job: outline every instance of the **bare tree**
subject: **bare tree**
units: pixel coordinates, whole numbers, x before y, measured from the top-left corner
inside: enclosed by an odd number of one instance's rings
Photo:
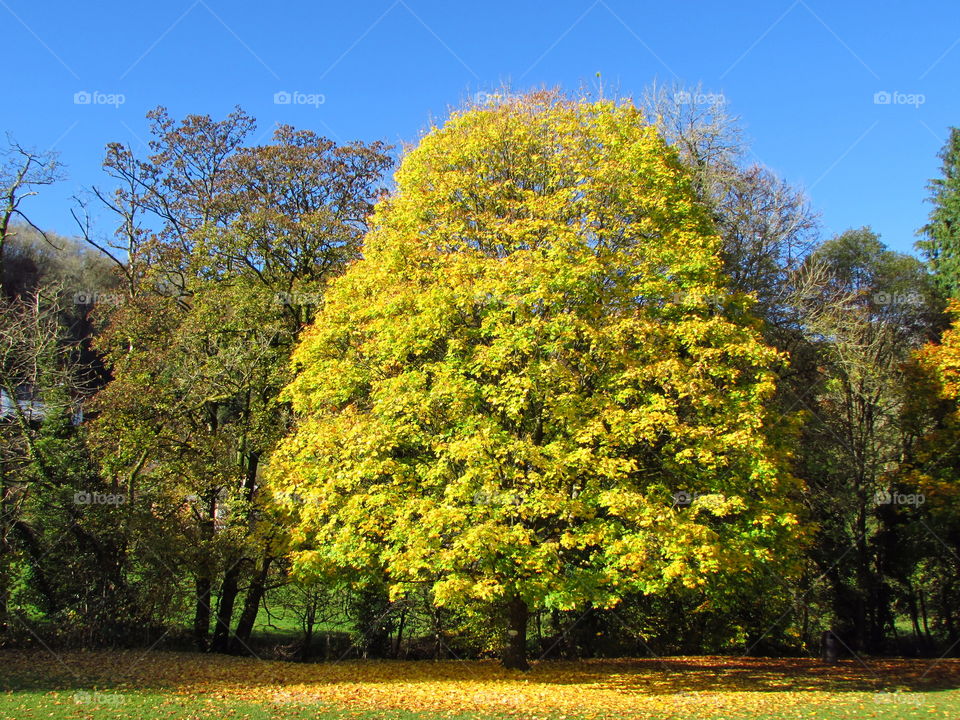
[[[790,281],[795,271],[814,246],[818,227],[817,218],[803,192],[791,186],[762,165],[748,160],[749,151],[738,117],[729,112],[727,99],[722,93],[708,92],[701,86],[655,85],[642,96],[641,104],[666,141],[676,149],[682,162],[690,168],[698,197],[710,208],[723,243],[722,254],[724,268],[734,290],[755,295],[759,303],[759,311],[775,326],[796,325],[796,317],[789,307]]]
[[[8,136],[8,148],[0,153],[0,225],[0,286],[2,286],[4,273],[4,249],[9,238],[16,234],[15,221],[20,220],[36,230],[46,239],[49,239],[37,226],[32,223],[21,207],[26,198],[37,194],[36,187],[54,184],[63,178],[63,167],[56,153],[51,151],[41,152],[27,149],[14,141]]]
[[[693,169],[697,192],[704,200],[722,194],[722,188],[743,162],[746,152],[746,146],[738,117],[728,113],[725,95],[705,91],[701,84],[691,87],[676,84],[660,85],[654,83],[645,92],[639,101],[651,122],[656,125],[667,142],[676,149],[684,163]]]

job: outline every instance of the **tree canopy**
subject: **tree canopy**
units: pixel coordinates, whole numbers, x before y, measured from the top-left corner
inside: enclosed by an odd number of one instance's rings
[[[275,492],[294,501],[298,566],[305,574],[337,568],[359,577],[384,572],[396,597],[415,584],[428,583],[439,606],[456,601],[501,611],[505,664],[523,668],[527,612],[532,608],[614,607],[627,591],[655,594],[677,584],[713,591],[711,602],[722,603],[758,563],[783,563],[789,557],[797,520],[789,497],[795,488],[764,405],[775,390],[774,368],[783,358],[763,341],[746,299],[725,289],[719,257],[720,240],[692,188],[691,177],[654,127],[630,104],[576,100],[540,93],[454,114],[406,156],[396,176],[397,192],[378,205],[359,260],[329,289],[323,308],[293,356],[299,374],[284,393],[300,417],[297,432],[283,443],[271,466]]]

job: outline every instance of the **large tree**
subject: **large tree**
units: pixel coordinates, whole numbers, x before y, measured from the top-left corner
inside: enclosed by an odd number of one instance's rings
[[[391,162],[382,143],[338,145],[313,133],[280,127],[269,145],[243,146],[254,120],[238,110],[222,121],[195,115],[176,123],[161,109],[152,112],[153,154],[143,159],[121,145],[109,145],[105,167],[120,184],[113,193],[95,192],[120,219],[115,238],[87,238],[116,262],[128,290],[99,341],[113,379],[94,401],[98,416],[93,433],[106,476],[127,486],[129,495],[180,518],[181,550],[164,559],[170,569],[194,576],[194,631],[199,646],[221,650],[247,643],[271,572],[281,554],[267,512],[259,503],[260,467],[286,428],[288,414],[275,398],[288,379],[288,359],[296,338],[320,299],[326,282],[357,254],[366,218],[379,191],[380,173]],[[244,588],[246,593],[235,631],[231,627]]]
[[[660,593],[676,585],[704,588],[714,606],[723,604],[757,564],[782,562],[790,553],[796,520],[791,508],[792,479],[783,470],[780,450],[765,433],[778,353],[763,343],[745,299],[727,292],[720,269],[720,242],[678,158],[632,105],[566,100],[551,94],[537,94],[455,114],[408,155],[396,176],[397,193],[379,205],[360,260],[333,287],[317,320],[294,355],[299,374],[286,392],[301,420],[277,455],[271,471],[277,494],[297,497],[297,566],[306,573],[334,568],[389,577],[395,596],[426,582],[437,604],[497,610],[505,665],[526,668],[526,621],[532,608],[614,607],[627,592]]]
[[[904,542],[898,543],[890,508],[876,502],[877,495],[888,491],[910,433],[902,422],[904,367],[912,352],[931,336],[939,318],[939,298],[923,263],[912,256],[890,251],[869,227],[849,230],[825,242],[809,257],[798,277],[795,299],[805,333],[815,349],[818,373],[799,401],[808,412],[800,471],[807,481],[811,511],[820,524],[811,556],[831,586],[833,625],[851,648],[879,651],[894,626],[892,577],[901,573],[896,567]]]

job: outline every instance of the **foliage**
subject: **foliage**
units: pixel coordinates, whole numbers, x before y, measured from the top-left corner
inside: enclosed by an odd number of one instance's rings
[[[904,534],[898,543],[893,510],[877,500],[890,490],[909,434],[902,423],[904,367],[912,351],[934,333],[939,317],[939,297],[919,260],[889,251],[869,228],[847,231],[821,245],[806,261],[796,295],[805,333],[816,348],[819,378],[801,400],[809,412],[801,471],[808,482],[811,513],[821,525],[811,556],[816,564],[815,574],[831,582],[835,630],[854,648],[879,651],[892,623],[892,583],[903,579],[902,563],[911,553]]]
[[[265,593],[284,581],[284,533],[260,495],[260,466],[287,427],[289,414],[275,399],[289,379],[288,359],[296,338],[321,298],[325,284],[355,256],[382,170],[391,162],[382,143],[338,145],[311,132],[279,127],[269,145],[245,146],[256,123],[239,108],[223,120],[193,114],[178,122],[161,107],[151,112],[151,154],[143,159],[123,144],[109,144],[104,168],[118,186],[111,192],[93,189],[93,196],[119,220],[113,237],[104,239],[92,231],[88,214],[76,215],[86,239],[115,265],[124,290],[94,309],[101,326],[95,345],[111,376],[89,407],[95,415],[90,440],[105,481],[123,489],[140,522],[129,527],[127,540],[138,550],[124,555],[123,574],[142,588],[173,583],[175,603],[193,593],[195,638],[201,647],[245,650]],[[241,596],[244,602],[237,618],[233,608]]]
[[[781,357],[761,341],[744,299],[725,292],[718,266],[718,241],[691,191],[689,178],[653,128],[629,105],[577,102],[543,94],[455,114],[408,155],[397,175],[398,192],[378,207],[361,259],[330,290],[324,307],[293,357],[300,371],[286,393],[301,418],[296,434],[284,443],[271,472],[278,492],[303,497],[294,536],[302,548],[296,559],[303,570],[339,567],[358,573],[387,572],[398,597],[413,583],[431,583],[437,604],[495,601],[508,609],[513,637],[524,633],[527,607],[615,606],[627,591],[655,594],[676,585],[712,588],[708,603],[728,603],[759,563],[783,563],[797,540],[789,496],[795,487],[767,433],[765,403],[775,388],[772,367]],[[676,502],[676,493],[691,493],[690,504]]]

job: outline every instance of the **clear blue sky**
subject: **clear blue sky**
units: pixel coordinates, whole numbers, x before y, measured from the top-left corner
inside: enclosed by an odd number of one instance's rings
[[[928,212],[925,185],[940,167],[936,155],[951,124],[960,125],[960,4],[954,0],[906,2],[791,0],[632,2],[625,0],[484,1],[395,0],[279,3],[215,0],[65,2],[28,0],[0,0],[6,62],[5,101],[0,126],[23,145],[59,149],[70,179],[29,202],[26,209],[41,227],[72,234],[69,197],[86,186],[108,184],[100,169],[105,143],[115,140],[139,146],[147,138],[145,112],[161,103],[176,117],[195,112],[222,117],[237,103],[257,118],[265,140],[276,123],[288,123],[339,139],[413,141],[428,123],[471,94],[509,83],[516,89],[545,85],[573,89],[596,82],[596,73],[623,94],[639,94],[651,81],[697,83],[724,96],[731,111],[741,116],[758,160],[809,193],[828,233],[869,223],[893,249],[909,251]],[[275,92],[323,95],[323,104],[275,104]],[[87,105],[73,102],[77,92],[101,93]],[[876,104],[875,92],[901,93],[888,104]],[[122,93],[123,105],[102,104]]]

